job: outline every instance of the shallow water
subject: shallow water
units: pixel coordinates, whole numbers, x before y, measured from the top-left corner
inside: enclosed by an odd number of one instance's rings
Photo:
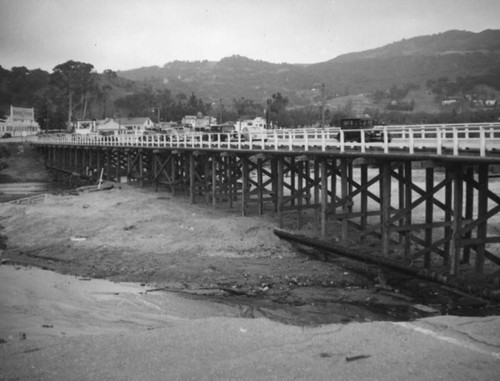
[[[7,180],[0,175],[0,202],[5,202],[46,193],[56,193],[69,188],[64,183],[56,182],[16,182],[2,181],[3,180]]]
[[[62,189],[63,184],[54,182],[46,183],[48,182],[21,182],[17,183],[0,183],[0,193],[8,195],[15,195],[19,194],[26,195],[33,195],[41,193],[45,193],[51,191]]]
[[[108,333],[135,330],[145,330],[168,326],[181,321],[210,317],[235,317],[240,315],[238,308],[222,304],[199,300],[191,300],[174,293],[160,292],[146,292],[151,286],[135,283],[116,283],[99,279],[91,279],[59,274],[51,271],[21,266],[0,265],[0,340],[13,341],[51,336],[62,337]]]

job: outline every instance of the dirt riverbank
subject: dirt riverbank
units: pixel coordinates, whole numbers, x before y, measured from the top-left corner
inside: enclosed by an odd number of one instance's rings
[[[132,186],[116,185],[111,189],[97,192],[68,192],[58,195],[45,195],[32,204],[0,203],[2,234],[7,240],[1,258],[2,262],[36,266],[85,278],[103,278],[119,282],[143,282],[148,290],[160,288],[242,306],[242,314],[248,317],[265,316],[288,323],[304,325],[338,322],[381,320],[405,320],[442,313],[466,314],[473,309],[475,314],[488,314],[497,308],[490,304],[449,293],[438,286],[339,257],[326,261],[314,252],[307,252],[273,235],[276,224],[272,213],[262,217],[241,217],[238,210],[221,206],[215,209],[205,204],[191,205],[188,198]]]

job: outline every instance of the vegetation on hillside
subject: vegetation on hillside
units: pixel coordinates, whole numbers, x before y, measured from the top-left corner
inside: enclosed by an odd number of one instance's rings
[[[108,70],[100,74],[96,73],[92,64],[72,61],[57,65],[50,74],[40,69],[29,70],[25,67],[15,67],[10,70],[0,68],[0,117],[5,116],[10,105],[35,108],[36,117],[42,128],[66,128],[69,120],[98,119],[109,117],[146,116],[155,121],[180,121],[183,116],[199,113],[215,116],[221,122],[261,116],[278,126],[291,127],[321,124],[323,104],[325,123],[336,124],[341,117],[366,114],[388,123],[497,121],[500,116],[500,107],[496,101],[500,96],[500,31],[486,31],[479,33],[451,31],[445,33],[400,41],[377,49],[345,55],[326,62],[308,65],[274,64],[238,56],[227,57],[218,62],[201,61],[193,62],[174,61],[161,67],[142,68],[118,73]]]

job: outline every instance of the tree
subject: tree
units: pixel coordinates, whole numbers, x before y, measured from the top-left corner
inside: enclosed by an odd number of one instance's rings
[[[279,92],[272,95],[272,97],[266,101],[267,106],[266,115],[266,120],[267,124],[272,123],[279,126],[289,126],[290,122],[290,119],[288,115],[286,115],[286,107],[288,104],[288,98],[284,97]]]
[[[51,83],[66,94],[68,98],[68,130],[71,130],[72,114],[78,106],[82,107],[80,116],[83,120],[86,116],[87,107],[91,95],[97,94],[96,79],[96,74],[93,65],[86,63],[69,60],[65,63],[58,65],[53,69],[53,73],[51,77]],[[75,99],[80,99],[76,103]]]
[[[252,119],[260,115],[262,115],[263,111],[263,106],[254,102],[253,100],[246,99],[244,96],[239,99],[233,99],[233,107],[236,112],[238,118],[245,119]]]

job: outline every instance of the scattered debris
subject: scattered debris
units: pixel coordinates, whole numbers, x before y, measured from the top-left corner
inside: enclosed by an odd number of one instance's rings
[[[442,314],[437,310],[431,307],[420,304],[415,304],[411,306],[414,309],[420,312],[431,315],[438,315]]]
[[[358,356],[346,357],[346,361],[349,362],[350,362],[363,359],[369,358],[372,356],[368,355],[356,355]]]
[[[9,202],[13,204],[28,205],[32,205],[44,202],[46,194],[38,194],[38,195],[27,197],[21,198],[14,200],[13,200]]]
[[[71,237],[71,241],[84,241],[88,239],[89,238],[88,236],[76,235]]]
[[[109,182],[104,182],[97,185],[84,186],[77,188],[76,187],[76,192],[80,193],[85,192],[93,192],[105,190],[109,190],[113,188],[114,188],[114,184]]]

